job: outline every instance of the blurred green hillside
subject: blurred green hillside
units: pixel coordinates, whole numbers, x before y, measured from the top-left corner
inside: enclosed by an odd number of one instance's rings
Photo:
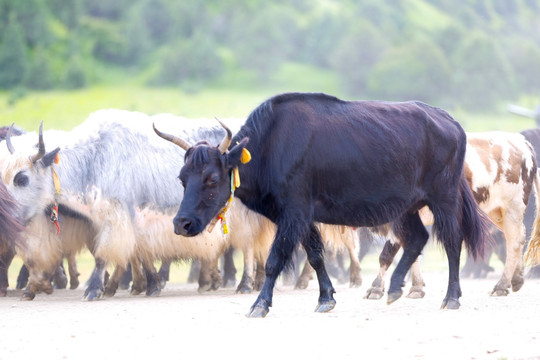
[[[503,117],[502,126],[508,121],[524,122],[525,128],[534,122],[505,114],[505,103],[512,102],[535,108],[540,100],[540,2],[528,0],[315,0],[191,0],[0,0],[0,125],[16,122],[22,126],[33,126],[43,118],[56,127],[70,128],[99,108],[116,107],[149,112],[171,112],[187,116],[245,116],[260,102],[280,91],[322,91],[348,99],[421,100],[459,114],[484,114],[488,117]]]

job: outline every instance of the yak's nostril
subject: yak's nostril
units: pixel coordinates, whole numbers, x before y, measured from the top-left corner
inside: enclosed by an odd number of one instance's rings
[[[192,221],[188,220],[186,220],[182,222],[182,227],[184,230],[184,231],[188,232],[192,225]]]

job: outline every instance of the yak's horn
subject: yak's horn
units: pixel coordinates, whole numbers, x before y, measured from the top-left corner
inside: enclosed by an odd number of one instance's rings
[[[12,123],[8,130],[7,134],[6,135],[6,144],[9,151],[12,155],[15,151],[15,150],[11,142],[11,136],[14,125],[14,123]]]
[[[222,122],[216,117],[215,119],[219,122],[219,123],[226,131],[226,135],[222,141],[218,148],[221,153],[224,154],[228,149],[231,143],[232,137],[232,133],[230,129]]]
[[[30,157],[30,160],[34,163],[41,159],[45,154],[46,153],[45,148],[43,137],[43,119],[40,124],[39,131],[38,150],[37,154],[34,155]]]
[[[157,135],[164,139],[169,141],[177,145],[183,149],[187,151],[188,150],[193,146],[186,141],[176,136],[171,135],[166,133],[163,133],[156,129],[154,122],[153,124],[153,128]]]

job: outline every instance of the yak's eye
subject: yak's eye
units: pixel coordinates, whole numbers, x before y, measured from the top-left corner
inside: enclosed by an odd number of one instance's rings
[[[217,174],[213,174],[207,178],[206,183],[208,186],[212,186],[217,184],[219,180],[219,176]]]
[[[15,186],[22,187],[27,186],[29,182],[29,180],[28,176],[21,172],[20,172],[16,174],[13,180]]]

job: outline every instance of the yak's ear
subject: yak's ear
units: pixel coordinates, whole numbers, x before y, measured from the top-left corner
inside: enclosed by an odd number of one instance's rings
[[[249,141],[249,138],[245,137],[227,153],[226,154],[226,160],[227,167],[231,169],[237,167],[241,164],[242,164],[242,157],[244,153],[244,150]]]
[[[40,164],[45,168],[51,165],[55,160],[60,149],[58,146],[57,148],[50,152],[45,154],[39,161]]]

